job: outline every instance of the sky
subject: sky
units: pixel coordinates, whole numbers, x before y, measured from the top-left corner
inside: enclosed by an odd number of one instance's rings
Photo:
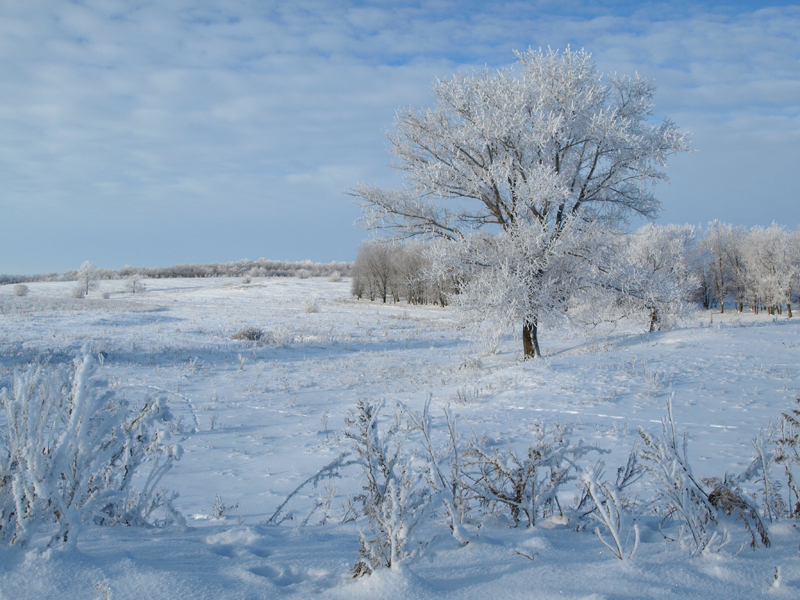
[[[613,2],[597,0],[479,1],[221,0],[120,1],[0,0],[0,274],[65,272],[88,260],[103,268],[234,261],[246,258],[325,262],[354,259],[358,243],[370,234],[356,225],[360,210],[346,191],[360,182],[395,187],[403,182],[391,168],[386,137],[398,108],[432,106],[431,82],[460,72],[508,67],[516,62],[513,50],[581,48],[591,52],[600,72],[643,76],[656,83],[655,118],[668,117],[691,136],[694,152],[671,157],[667,172],[671,182],[654,190],[665,208],[656,222],[706,225],[712,218],[748,227],[777,223],[794,230],[800,223],[797,176],[800,171],[800,5],[787,2]]]

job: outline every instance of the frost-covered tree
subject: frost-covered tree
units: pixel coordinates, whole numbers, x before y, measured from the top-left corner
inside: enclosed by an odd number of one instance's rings
[[[744,304],[747,298],[747,293],[748,279],[744,255],[744,247],[746,242],[747,234],[743,227],[726,226],[724,242],[722,249],[724,256],[724,263],[729,270],[730,291],[734,294],[738,307],[738,312],[742,313]]]
[[[434,82],[435,105],[429,110],[398,110],[395,132],[389,135],[390,150],[398,159],[396,166],[408,184],[398,191],[360,184],[352,193],[360,199],[367,227],[388,229],[400,237],[423,235],[444,238],[461,247],[461,253],[473,274],[479,263],[470,256],[478,229],[526,238],[525,227],[541,247],[541,270],[533,268],[523,283],[533,294],[551,287],[535,280],[551,278],[551,260],[546,253],[563,246],[562,235],[578,221],[601,225],[611,231],[632,214],[653,218],[661,208],[651,191],[651,185],[667,178],[661,170],[670,154],[688,149],[685,137],[669,119],[651,125],[654,85],[640,77],[601,76],[586,51],[517,52],[518,68],[457,75],[452,80]],[[539,316],[521,315],[525,356],[537,356]]]
[[[790,239],[783,228],[774,223],[769,228],[755,227],[749,232],[743,254],[748,276],[748,287],[755,311],[760,304],[767,308],[771,313],[780,310],[781,305],[786,304],[789,316],[791,316],[791,306],[792,284],[798,272],[798,266],[793,259],[793,254]]]
[[[353,282],[354,294],[356,286],[363,286],[362,295],[365,290],[371,300],[380,297],[385,304],[387,297],[392,291],[391,285],[395,275],[395,264],[392,258],[393,249],[391,243],[383,240],[370,240],[361,243],[358,248],[356,260],[353,267],[354,284]]]
[[[694,227],[687,225],[675,225],[659,226],[649,223],[631,235],[624,246],[617,251],[618,259],[605,261],[611,267],[608,271],[607,281],[622,295],[621,301],[638,310],[643,309],[647,314],[650,333],[661,328],[666,317],[681,314],[686,307],[686,303],[698,285],[698,280],[690,261],[697,249]]]
[[[140,277],[136,275],[133,275],[126,280],[125,289],[132,294],[139,294],[143,293],[146,289],[146,285],[142,281]]]
[[[710,253],[710,270],[712,274],[716,294],[720,302],[720,313],[724,312],[725,297],[732,293],[736,299],[740,313],[746,299],[748,283],[743,251],[747,234],[743,228],[723,223],[715,220],[709,223],[704,242],[705,247]]]
[[[574,217],[565,222],[556,235],[543,224],[513,223],[497,234],[482,232],[467,234],[460,241],[436,245],[431,250],[434,276],[444,277],[447,273],[459,272],[462,280],[459,293],[451,295],[451,302],[462,309],[461,314],[467,322],[478,323],[488,321],[490,325],[510,327],[519,322],[523,322],[523,349],[525,356],[541,356],[536,329],[542,325],[556,325],[563,321],[578,292],[595,280],[584,258],[592,255],[602,236],[586,231],[591,224]]]
[[[88,294],[89,290],[96,286],[96,281],[98,278],[98,271],[94,264],[89,261],[85,261],[77,272],[78,281],[84,290],[84,295]]]
[[[714,288],[720,304],[720,313],[724,313],[724,308],[725,300],[729,290],[730,282],[730,270],[726,260],[726,243],[731,229],[731,225],[725,225],[716,220],[709,223],[708,228],[704,242],[704,246],[710,251],[710,270],[713,280]]]

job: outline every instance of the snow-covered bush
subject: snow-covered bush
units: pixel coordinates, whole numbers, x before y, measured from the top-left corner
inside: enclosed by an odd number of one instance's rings
[[[83,299],[86,294],[85,288],[81,285],[77,285],[71,289],[71,297],[78,299]]]
[[[667,519],[676,519],[680,524],[677,540],[682,546],[690,546],[693,556],[718,549],[728,541],[728,531],[720,527],[721,515],[733,516],[745,526],[751,537],[751,548],[757,548],[760,540],[766,547],[770,546],[770,539],[757,511],[737,485],[747,477],[747,471],[742,477],[736,478],[727,475],[723,478],[709,478],[701,481],[712,489],[708,492],[694,477],[687,456],[687,442],[685,434],[681,445],[678,440],[672,410],[672,400],[667,400],[667,416],[662,418],[662,437],[652,436],[640,428],[639,433],[645,445],[641,452],[644,468],[656,493],[654,507]]]
[[[36,533],[50,535],[51,543],[74,543],[83,524],[113,525],[118,523],[145,525],[151,523],[157,508],[166,511],[165,521],[182,518],[170,507],[172,497],[158,487],[161,478],[181,455],[180,447],[168,444],[169,430],[158,425],[172,419],[164,398],[146,398],[134,407],[116,398],[95,375],[99,365],[91,356],[84,356],[73,368],[32,366],[14,373],[12,390],[3,388],[0,397],[7,424],[7,432],[0,440],[0,538],[11,544],[24,544]],[[148,475],[137,476],[138,468],[149,463]]]
[[[549,426],[542,423],[534,423],[532,435],[533,439],[523,454],[510,448],[503,453],[498,449],[488,450],[485,444],[475,440],[470,441],[471,458],[467,459],[462,469],[463,483],[488,513],[508,509],[514,525],[518,525],[524,516],[529,527],[535,526],[539,517],[546,518],[555,514],[564,515],[558,499],[558,492],[563,485],[578,478],[577,461],[585,455],[599,449],[581,442],[572,443],[569,438],[571,428],[557,424]]]
[[[469,490],[463,476],[464,461],[462,455],[466,449],[457,431],[456,417],[450,413],[449,407],[445,407],[444,412],[446,424],[446,442],[436,444],[429,408],[433,396],[429,394],[421,414],[408,411],[408,422],[421,433],[423,450],[422,455],[426,458],[428,465],[428,482],[434,492],[440,499],[445,509],[445,517],[454,537],[461,543],[468,543],[468,537],[462,525],[470,512]]]
[[[22,297],[27,296],[29,292],[28,286],[24,284],[16,284],[13,289],[14,296]]]
[[[338,271],[333,271],[329,277],[328,276],[328,281],[334,283],[341,281],[341,273]]]
[[[311,277],[311,272],[306,269],[300,269],[295,272],[295,276],[300,279],[307,279]]]
[[[594,470],[587,471],[582,475],[581,480],[589,497],[595,505],[595,510],[589,513],[595,520],[605,527],[611,539],[611,544],[603,538],[599,528],[595,528],[595,533],[602,543],[618,558],[623,561],[632,558],[638,548],[639,540],[639,529],[631,517],[629,508],[623,495],[623,490],[625,486],[625,477],[620,478],[620,470],[616,483],[601,481],[603,464],[599,462]],[[628,465],[624,472],[630,476],[635,476],[636,465],[629,460]],[[635,453],[631,453],[631,457],[635,461]]]
[[[303,300],[302,305],[302,309],[304,313],[317,313],[320,311],[319,304],[317,298],[313,297],[310,297]]]
[[[251,326],[240,329],[231,336],[232,340],[243,341],[257,341],[261,339],[263,335],[263,331],[259,328]]]
[[[403,455],[403,446],[399,436],[401,415],[397,414],[392,422],[381,430],[379,426],[379,419],[382,403],[374,405],[361,399],[346,420],[348,427],[344,435],[351,440],[366,481],[362,491],[356,498],[369,522],[372,536],[359,533],[359,558],[352,570],[354,577],[367,575],[379,568],[389,568],[413,556],[414,552],[409,549],[412,533],[428,510],[431,498],[431,490],[425,485],[421,474],[413,469],[410,460]]]
[[[692,545],[692,555],[699,555],[707,549],[720,545],[726,537],[717,531],[716,508],[709,502],[706,492],[695,479],[686,456],[686,436],[681,445],[676,434],[671,399],[667,403],[667,415],[662,418],[662,436],[652,436],[640,428],[639,433],[644,442],[644,447],[641,452],[644,467],[656,494],[655,507],[666,519],[675,518],[681,523],[678,540],[682,546],[688,544]]]
[[[788,515],[792,518],[800,518],[800,406],[782,414],[779,433],[776,443],[777,454],[775,458],[776,462],[784,467],[789,492],[788,505]],[[800,397],[797,402],[800,403]]]

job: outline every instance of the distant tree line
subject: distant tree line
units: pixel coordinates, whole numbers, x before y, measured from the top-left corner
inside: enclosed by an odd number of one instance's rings
[[[740,313],[747,308],[755,313],[764,312],[792,315],[792,304],[797,303],[800,290],[800,228],[791,232],[776,224],[766,228],[758,226],[749,229],[712,221],[704,231],[692,226],[648,225],[627,237],[623,248],[614,248],[625,276],[614,277],[624,285],[629,308],[650,310],[651,329],[658,328],[659,311],[669,311],[669,305],[682,301],[697,303],[707,309],[723,310],[732,303]],[[360,244],[352,270],[352,293],[356,298],[398,303],[402,298],[411,304],[449,304],[469,283],[463,276],[444,277],[441,270],[431,269],[439,242],[372,240]]]
[[[430,243],[415,240],[402,242],[383,240],[370,240],[361,243],[352,267],[351,293],[359,299],[366,298],[374,300],[398,302],[403,298],[410,304],[434,304],[445,306],[448,302],[448,297],[457,291],[456,281],[450,277],[432,277],[430,271],[431,261],[429,257]]]
[[[722,223],[716,220],[710,223],[703,237],[700,260],[701,296],[704,307],[709,308],[715,307],[724,312],[726,302],[732,302],[740,313],[748,306],[755,313],[766,311],[772,314],[781,314],[785,306],[788,316],[792,316],[792,303],[796,301],[800,290],[800,227],[791,233],[774,223],[769,228],[753,227],[749,231],[744,228]]]
[[[136,267],[126,266],[119,270],[95,268],[96,278],[102,280],[129,279],[133,277],[152,279],[175,278],[228,277],[328,277],[337,272],[343,276],[349,276],[353,264],[348,262],[315,263],[308,260],[302,261],[279,261],[262,259],[256,261],[247,260],[225,263],[195,264],[184,264],[167,267]],[[63,273],[52,273],[36,275],[0,275],[0,285],[33,282],[82,281],[81,270],[77,269]]]

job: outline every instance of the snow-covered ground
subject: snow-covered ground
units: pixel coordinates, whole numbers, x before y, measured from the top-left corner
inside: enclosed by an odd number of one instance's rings
[[[732,530],[732,541],[718,552],[695,557],[660,534],[652,519],[642,519],[642,543],[631,561],[616,560],[591,531],[555,519],[531,528],[513,528],[502,518],[467,525],[471,542],[462,547],[436,517],[424,524],[425,546],[418,557],[392,569],[354,580],[349,572],[358,556],[358,532],[369,530],[365,519],[342,523],[348,501],[364,484],[357,467],[342,472],[343,477],[303,488],[286,505],[278,525],[266,523],[293,490],[348,448],[343,421],[359,399],[384,400],[387,420],[398,403],[419,411],[430,393],[434,427],[444,429],[443,409],[448,403],[464,436],[492,440],[496,447],[526,447],[534,422],[571,424],[574,437],[610,452],[586,458],[586,468],[602,457],[610,474],[625,462],[640,427],[657,435],[667,399],[674,393],[674,416],[679,431],[688,433],[688,451],[696,476],[705,477],[741,472],[752,460],[751,437],[794,405],[800,391],[800,319],[743,314],[698,313],[675,330],[648,335],[632,325],[589,337],[579,331],[544,331],[542,338],[544,360],[521,362],[519,339],[502,338],[498,354],[480,357],[469,337],[455,327],[451,309],[354,301],[347,280],[275,278],[247,282],[232,279],[148,280],[145,294],[126,294],[123,282],[100,282],[108,300],[95,291],[83,300],[70,298],[71,283],[31,283],[28,297],[14,297],[13,286],[0,287],[0,386],[9,386],[12,369],[47,357],[51,363],[69,361],[84,350],[102,358],[101,374],[121,398],[165,395],[177,419],[172,429],[185,454],[162,482],[181,496],[174,503],[188,521],[189,529],[86,528],[74,550],[0,548],[0,598],[281,598],[318,596],[328,598],[641,598],[752,598],[767,592],[777,597],[800,598],[800,531],[791,520],[769,524],[773,547],[750,551],[742,531]],[[266,334],[258,341],[236,341],[231,336],[246,327],[257,327]]]

